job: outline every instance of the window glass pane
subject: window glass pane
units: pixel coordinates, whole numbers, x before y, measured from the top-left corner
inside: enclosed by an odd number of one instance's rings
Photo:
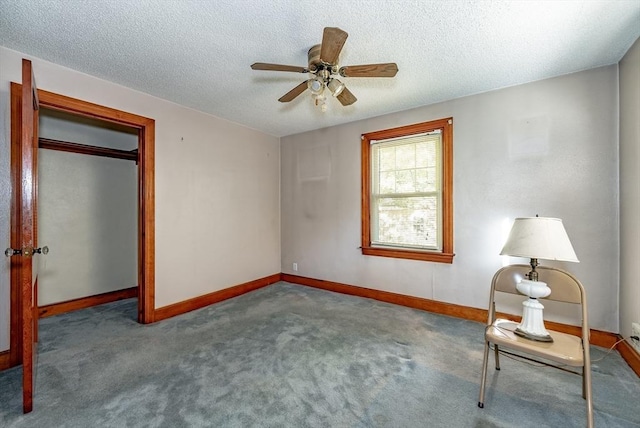
[[[379,193],[383,194],[394,193],[396,186],[396,171],[390,171],[388,172],[381,172],[379,176]]]
[[[425,167],[432,166],[434,161],[434,157],[430,155],[430,152],[435,152],[435,142],[424,142],[416,144],[416,167]]]
[[[380,171],[390,171],[395,170],[396,159],[395,147],[384,147],[379,149],[379,160],[380,158],[379,165]]]
[[[415,168],[416,164],[415,157],[416,157],[415,144],[404,144],[396,147],[396,169],[402,169]]]
[[[432,138],[425,142],[420,143],[416,145],[416,156],[418,160],[417,167],[426,167],[435,166],[438,162],[438,145],[440,142],[440,136],[436,136],[436,138]]]
[[[439,169],[439,145],[441,141],[441,135],[430,135],[413,136],[403,139],[398,139],[376,142],[372,147],[373,157],[373,192],[377,194],[404,193],[418,193],[439,191],[439,181],[438,177]]]
[[[415,187],[417,192],[426,192],[435,190],[434,186],[430,186],[429,177],[427,168],[421,168],[415,170],[416,183]]]
[[[437,249],[438,245],[437,227],[438,228],[437,196],[427,196],[423,197],[397,198],[382,198],[374,201],[375,208],[378,212],[377,223],[374,227],[374,233],[372,237],[376,244],[389,245],[418,246]]]
[[[401,170],[396,172],[396,188],[395,193],[411,193],[415,192],[415,170]]]
[[[430,167],[432,168],[427,168],[427,191],[434,191],[438,189],[438,180],[437,171],[438,171],[437,167]]]

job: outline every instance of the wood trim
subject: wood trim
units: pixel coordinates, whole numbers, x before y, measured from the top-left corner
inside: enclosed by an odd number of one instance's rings
[[[33,94],[37,92],[31,60],[22,59],[22,74],[21,103],[22,115],[20,135],[21,144],[20,173],[20,184],[22,198],[17,202],[21,207],[19,223],[20,246],[23,250],[23,255],[15,258],[20,260],[22,274],[20,285],[22,296],[22,306],[21,309],[22,318],[22,348],[22,368],[23,412],[28,413],[33,410],[34,375],[34,323],[38,319],[34,319],[33,270],[34,257],[26,255],[26,249],[37,247],[37,220],[35,216],[37,191],[36,187],[37,181],[37,97]]]
[[[17,249],[21,247],[20,237],[21,223],[21,190],[20,182],[22,150],[20,141],[22,118],[21,102],[22,96],[22,85],[11,82],[11,186],[12,190],[11,207],[11,223],[10,242],[11,248]],[[18,257],[10,257],[10,264],[10,337],[10,366],[21,364],[22,360],[21,350],[22,346],[22,313],[22,296],[21,289],[22,275],[20,267],[20,261]]]
[[[443,145],[442,149],[443,163],[443,194],[442,198],[443,210],[443,254],[452,256],[448,263],[452,263],[454,254],[454,223],[453,212],[454,208],[453,203],[454,196],[453,179],[453,155],[453,117],[442,119],[443,135]]]
[[[145,123],[151,119],[134,114],[122,111],[66,96],[39,89],[38,92],[41,107],[65,112],[77,115],[124,125],[139,129],[144,127]]]
[[[138,137],[139,142],[138,165],[138,256],[139,259],[138,274],[138,321],[144,324],[153,323],[155,315],[155,120],[146,118],[140,118],[140,131]]]
[[[38,317],[43,318],[86,308],[130,298],[134,298],[138,296],[138,287],[132,287],[126,289],[118,290],[80,298],[38,307]]]
[[[370,139],[366,135],[362,135],[361,138],[361,247],[363,251],[363,255],[365,249],[370,247],[371,243],[371,217],[370,213],[371,177],[371,166]]]
[[[454,250],[453,205],[453,118],[449,117],[432,121],[419,123],[385,130],[362,134],[361,139],[361,245],[362,255],[378,256],[445,263],[451,264],[455,255]],[[389,139],[438,130],[442,130],[442,172],[443,176],[442,187],[442,218],[443,247],[441,252],[419,250],[378,247],[373,247],[371,237],[371,208],[370,204],[371,190],[371,141]]]
[[[234,286],[204,295],[156,309],[155,314],[155,320],[159,321],[179,315],[208,306],[215,303],[235,297],[280,281],[282,274],[278,273],[262,278]]]
[[[11,367],[10,360],[10,352],[11,351],[8,350],[0,352],[0,371],[5,370]]]
[[[254,290],[282,280],[288,282],[355,296],[367,298],[473,321],[485,323],[488,315],[486,310],[415,297],[334,282],[283,273],[273,275],[181,302],[160,308],[155,311],[155,322],[210,305]],[[623,358],[638,376],[640,376],[640,355],[624,340],[615,347]],[[592,329],[590,342],[594,345],[609,348],[622,338],[616,334]],[[546,325],[551,329],[581,337],[581,327],[553,322],[545,321]],[[0,371],[19,364],[11,361],[11,350],[0,352]],[[520,316],[506,313],[497,313],[499,317],[516,321],[520,321]],[[48,307],[57,305],[50,305],[39,308],[42,317],[54,315],[51,311],[46,311]],[[135,297],[136,287],[120,291],[133,294],[123,298]],[[110,301],[121,300],[118,298]]]
[[[451,264],[453,261],[454,254],[450,253],[432,252],[409,250],[395,249],[375,247],[361,247],[362,255],[380,256],[384,257],[397,258],[445,263]]]
[[[640,354],[625,340],[618,344],[616,348],[622,357],[629,365],[636,374],[640,377]],[[622,337],[619,338],[622,339]]]
[[[128,160],[135,161],[139,160],[137,151],[128,151],[102,147],[88,145],[69,142],[50,139],[40,137],[38,140],[39,142],[39,148],[80,154]]]
[[[282,280],[288,282],[355,296],[363,297],[435,313],[483,323],[487,322],[488,310],[449,303],[394,293],[334,282],[282,273]],[[614,345],[618,338],[617,334],[592,329],[590,343],[594,345],[608,348]],[[544,323],[551,329],[571,334],[581,337],[581,327],[546,321]],[[499,313],[498,317],[519,321],[521,316],[511,314]]]
[[[282,273],[282,280],[285,281],[350,295],[368,298],[394,304],[450,316],[467,319],[480,322],[486,322],[487,318],[487,311],[475,308],[416,297],[395,293],[340,283],[305,277],[287,274]]]

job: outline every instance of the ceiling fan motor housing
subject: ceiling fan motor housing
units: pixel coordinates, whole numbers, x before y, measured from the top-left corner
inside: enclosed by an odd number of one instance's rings
[[[321,44],[318,44],[311,47],[308,52],[308,69],[313,72],[317,70],[318,67],[321,63],[320,56],[321,48]]]

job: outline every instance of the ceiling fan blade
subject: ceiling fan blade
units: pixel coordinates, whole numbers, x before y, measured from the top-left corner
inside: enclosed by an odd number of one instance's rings
[[[345,77],[394,77],[398,71],[398,66],[394,63],[383,63],[379,64],[372,64],[340,67],[339,74]]]
[[[357,98],[345,87],[342,91],[336,98],[340,101],[343,106],[347,106],[352,104],[356,102]]]
[[[281,97],[278,101],[283,102],[289,102],[291,101],[304,92],[308,87],[308,81],[303,82]]]
[[[348,33],[336,27],[326,27],[324,29],[321,47],[320,58],[322,62],[334,65],[336,64],[340,53],[348,36]]]
[[[307,73],[310,71],[307,68],[298,66],[283,65],[279,64],[261,63],[255,63],[250,66],[254,70],[280,71],[290,72]]]

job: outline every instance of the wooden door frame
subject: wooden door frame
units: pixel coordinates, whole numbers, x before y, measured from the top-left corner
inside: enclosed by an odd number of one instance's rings
[[[155,162],[155,120],[39,89],[37,91],[40,107],[114,123],[138,129],[138,318],[138,322],[145,324],[154,322],[155,308],[155,194],[154,190]],[[21,111],[22,85],[11,81],[11,171],[12,183],[11,218],[11,246],[16,245],[17,231],[22,222],[20,206],[20,192],[16,191],[21,164],[20,140],[22,116]],[[10,336],[9,365],[14,366],[21,363],[21,331],[22,323],[20,287],[18,269],[11,269]]]

